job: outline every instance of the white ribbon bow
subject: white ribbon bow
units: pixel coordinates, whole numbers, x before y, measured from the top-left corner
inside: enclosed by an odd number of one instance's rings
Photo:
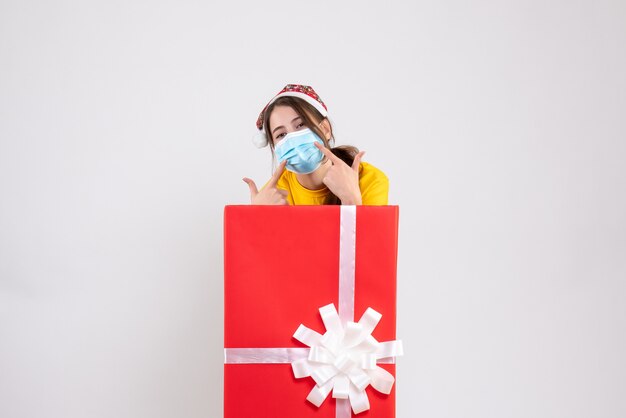
[[[371,384],[373,388],[382,393],[389,394],[395,381],[393,375],[376,364],[378,360],[403,355],[401,340],[378,342],[371,334],[383,315],[369,307],[358,322],[346,322],[345,330],[333,303],[318,309],[327,331],[323,336],[301,324],[293,336],[299,341],[310,347],[308,357],[296,360],[291,363],[295,378],[312,377],[316,384],[308,395],[307,400],[319,407],[332,391],[334,399],[349,399],[352,411],[356,414],[370,409],[368,396],[365,391],[366,387]]]

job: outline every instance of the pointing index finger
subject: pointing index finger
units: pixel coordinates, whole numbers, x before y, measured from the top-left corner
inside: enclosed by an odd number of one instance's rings
[[[335,164],[340,163],[338,162],[343,162],[340,158],[335,155],[327,148],[322,145],[318,142],[314,142],[315,146],[328,158]]]
[[[272,176],[269,183],[272,187],[276,185],[281,176],[285,169],[286,163],[287,165],[287,160],[282,161]]]
[[[365,151],[360,151],[355,157],[353,161],[352,168],[354,170],[358,172],[360,163],[363,155],[365,154]]]

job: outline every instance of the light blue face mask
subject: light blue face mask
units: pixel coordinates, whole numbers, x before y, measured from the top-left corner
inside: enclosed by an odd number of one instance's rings
[[[318,142],[323,145],[323,141],[311,129],[307,128],[301,130],[289,133],[282,138],[275,146],[275,152],[279,162],[287,161],[286,169],[295,173],[304,174],[308,174],[314,171],[321,165],[324,155],[313,143]]]

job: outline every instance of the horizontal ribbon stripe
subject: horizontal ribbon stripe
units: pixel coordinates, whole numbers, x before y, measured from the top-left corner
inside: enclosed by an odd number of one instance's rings
[[[310,348],[224,348],[225,364],[258,364],[262,363],[275,364],[288,364],[300,359],[305,359],[308,357]],[[395,358],[391,357],[381,358],[376,360],[376,364],[395,364]]]
[[[290,363],[300,359],[307,359],[309,352],[309,348],[224,348],[225,360],[225,364],[250,364],[267,363],[271,364]]]

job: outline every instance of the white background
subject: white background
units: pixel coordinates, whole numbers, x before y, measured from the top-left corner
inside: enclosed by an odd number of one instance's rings
[[[222,206],[249,202],[243,175],[264,183],[272,172],[269,150],[254,148],[250,141],[258,111],[287,82],[311,84],[327,103],[339,144],[353,144],[367,151],[365,160],[385,170],[391,181],[390,203],[400,205],[398,331],[408,354],[398,362],[398,417],[555,418],[626,417],[626,4],[623,0],[531,1],[308,2],[100,1],[1,0],[0,7],[0,418],[220,417],[222,413]]]

